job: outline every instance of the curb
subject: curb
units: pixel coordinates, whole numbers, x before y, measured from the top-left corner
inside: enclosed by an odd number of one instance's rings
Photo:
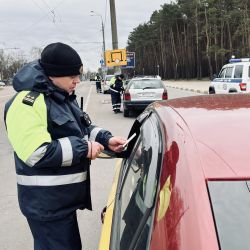
[[[194,92],[202,94],[208,94],[208,91],[204,91],[197,89],[199,90],[195,89],[191,89],[182,87],[172,86],[166,85],[166,87],[178,89],[188,91]]]

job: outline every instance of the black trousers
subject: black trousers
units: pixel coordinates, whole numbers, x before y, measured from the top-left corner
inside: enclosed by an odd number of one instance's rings
[[[96,89],[97,93],[100,93],[101,91],[101,83],[102,82],[98,81],[96,83]]]
[[[33,236],[34,240],[34,250],[81,250],[82,248],[76,213],[60,220],[50,221],[39,221],[28,219],[27,220]]]
[[[115,92],[111,90],[110,91],[111,94],[112,108],[114,112],[120,111],[121,103],[121,96],[119,92]]]

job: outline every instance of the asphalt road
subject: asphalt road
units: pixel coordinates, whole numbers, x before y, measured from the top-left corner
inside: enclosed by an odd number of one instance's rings
[[[33,250],[33,244],[32,237],[26,222],[19,209],[18,204],[16,190],[15,170],[13,158],[13,152],[6,135],[3,119],[4,103],[15,93],[12,87],[5,87],[0,90],[0,109],[1,113],[0,132],[0,250]],[[92,161],[91,172],[91,183],[92,193],[93,211],[79,211],[78,216],[79,226],[84,250],[94,250],[98,249],[98,245],[101,229],[101,221],[100,216],[102,209],[106,203],[114,175],[115,159],[99,159]],[[115,135],[127,137],[129,130],[138,114],[136,112],[133,117],[124,118],[122,114],[113,114],[110,99],[110,95],[96,94],[94,83],[88,82],[80,83],[76,91],[79,103],[82,95],[84,102],[84,109],[90,116],[93,123],[112,132]],[[197,95],[197,93],[172,88],[168,88],[169,99],[185,96]]]

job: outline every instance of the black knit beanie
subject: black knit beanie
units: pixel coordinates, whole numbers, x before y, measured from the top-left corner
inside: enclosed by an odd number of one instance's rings
[[[80,75],[82,72],[82,62],[80,57],[76,51],[68,45],[58,42],[50,44],[44,48],[41,54],[41,58],[39,61],[47,76],[54,76],[58,77],[63,76],[71,76]]]

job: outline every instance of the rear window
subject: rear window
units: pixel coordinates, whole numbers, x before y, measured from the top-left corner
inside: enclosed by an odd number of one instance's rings
[[[131,89],[137,89],[152,88],[152,89],[157,88],[163,88],[163,84],[162,84],[161,80],[147,79],[148,80],[144,79],[146,80],[132,80],[130,86]]]
[[[107,81],[111,81],[109,80],[114,76],[106,76],[105,80],[106,79]]]
[[[250,205],[250,181],[208,181],[208,187],[212,209],[213,211],[215,223],[217,231],[217,235],[220,246],[220,249],[234,250],[237,249],[249,249],[250,243],[250,211],[249,213]]]
[[[236,65],[235,67],[234,78],[242,78],[243,70],[243,65]]]

